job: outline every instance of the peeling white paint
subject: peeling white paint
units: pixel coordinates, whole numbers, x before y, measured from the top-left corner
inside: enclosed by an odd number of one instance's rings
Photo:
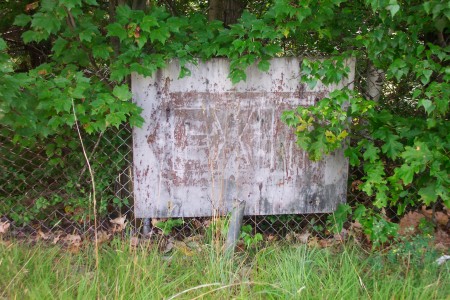
[[[295,145],[295,137],[291,130],[280,121],[281,112],[301,105],[306,106],[315,104],[315,99],[325,97],[332,89],[319,84],[312,90],[299,83],[299,58],[279,58],[271,61],[271,67],[268,73],[263,73],[252,67],[247,72],[247,81],[233,86],[228,78],[229,64],[226,59],[216,59],[188,67],[191,71],[191,76],[179,80],[179,65],[176,61],[169,64],[167,68],[159,71],[151,79],[135,75],[131,78],[134,101],[143,108],[144,126],[133,130],[135,213],[137,217],[189,217],[210,216],[214,212],[225,213],[231,209],[233,197],[247,201],[246,214],[252,215],[332,212],[346,197],[348,163],[340,151],[320,162],[309,162],[306,154]],[[353,81],[353,71],[350,77],[334,88],[340,88]],[[349,67],[354,71],[354,61],[349,61]]]

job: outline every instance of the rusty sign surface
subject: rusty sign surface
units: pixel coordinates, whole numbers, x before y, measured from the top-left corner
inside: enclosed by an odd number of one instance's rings
[[[297,148],[294,133],[280,120],[281,112],[295,107],[312,105],[331,91],[353,81],[353,73],[338,86],[326,87],[320,84],[311,90],[305,85],[299,83],[299,58],[279,58],[271,61],[270,71],[264,74],[254,67],[247,70],[247,80],[233,86],[228,78],[229,62],[224,58],[188,66],[191,71],[191,76],[179,79],[180,65],[175,61],[170,63],[168,67],[155,73],[154,77],[146,78],[136,75],[132,76],[132,88],[134,101],[143,108],[145,123],[142,128],[133,128],[134,181],[135,211],[136,217],[195,217],[226,213],[230,210],[234,199],[246,200],[246,215],[255,215],[332,212],[338,204],[346,200],[348,162],[340,151],[320,162],[310,162],[306,153]],[[349,61],[350,69],[354,70],[354,61]]]

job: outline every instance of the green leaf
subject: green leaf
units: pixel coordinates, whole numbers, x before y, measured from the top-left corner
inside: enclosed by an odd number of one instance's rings
[[[7,45],[5,41],[3,40],[5,39],[0,38],[0,51],[2,51],[6,49],[7,49]]]
[[[378,152],[379,154],[380,150],[377,146],[376,148],[373,143],[369,143],[366,147],[366,150],[363,155],[364,160],[369,161],[372,163],[379,159]]]
[[[415,171],[417,171],[417,168],[415,169],[408,165],[407,164],[403,164],[400,168],[396,168],[395,171],[395,177],[403,181],[403,185],[407,185],[411,183],[412,182],[414,177]]]
[[[120,23],[112,23],[106,27],[108,31],[107,36],[115,36],[119,38],[121,42],[123,40],[127,37],[127,32]]]
[[[86,4],[96,6],[98,6],[98,4],[96,0],[83,0]]]
[[[430,100],[426,99],[423,99],[418,102],[419,106],[425,107],[424,108],[428,115],[434,111],[436,107]]]
[[[22,34],[22,38],[25,44],[27,44],[34,41],[39,42],[47,38],[48,36],[49,35],[43,32],[37,32],[30,30],[28,31],[27,31]]]
[[[92,47],[92,51],[94,58],[108,59],[110,54],[111,51],[112,53],[112,49],[109,45],[103,44],[97,44]]]
[[[265,60],[261,60],[258,64],[258,69],[261,71],[265,72],[269,71],[270,67],[270,65],[269,61]]]
[[[422,75],[423,74],[420,79],[423,85],[429,84],[428,83],[430,80],[430,78],[433,73],[433,71],[431,70],[426,69],[422,71]]]
[[[23,27],[27,25],[27,24],[31,22],[32,18],[29,15],[21,14],[17,16],[16,17],[13,24],[14,25]]]
[[[60,37],[54,43],[52,49],[56,56],[58,56],[63,52],[65,48],[68,43],[66,40]]]
[[[246,79],[246,74],[243,70],[239,69],[235,69],[230,72],[229,77],[231,80],[233,84],[235,84],[241,81],[245,81]]]
[[[82,5],[81,0],[59,0],[60,4],[64,6],[69,10],[71,10],[76,7]]]
[[[436,184],[435,182],[431,182],[433,183],[429,183],[426,187],[421,188],[418,192],[419,196],[420,194],[422,201],[423,199],[424,204],[429,205],[432,203],[435,203],[438,197],[438,196],[436,192]]]
[[[131,99],[132,95],[129,89],[128,85],[122,85],[120,86],[115,86],[113,90],[113,95],[117,97],[119,100],[124,101]]]
[[[348,219],[348,217],[351,211],[351,207],[347,204],[341,204],[343,203],[339,204],[336,210],[332,216],[332,222],[335,226],[336,233],[337,232],[341,232],[343,227],[343,225]]]
[[[156,18],[154,16],[148,15],[143,18],[141,23],[140,24],[141,29],[146,32],[151,32],[151,28],[158,27],[159,25]]]
[[[79,33],[79,35],[80,41],[84,41],[91,42],[92,38],[94,35],[93,31],[89,29],[88,29],[86,30],[85,30]]]
[[[387,154],[389,158],[395,159],[397,158],[399,154],[403,149],[403,144],[397,141],[399,138],[397,135],[389,134],[386,139],[385,144],[381,147],[383,153]]]
[[[57,18],[50,15],[46,13],[36,13],[33,17],[31,24],[32,28],[36,29],[41,30],[48,33],[48,34],[55,33],[60,29],[61,25],[61,21]]]
[[[401,154],[401,156],[405,161],[405,162],[409,163],[413,165],[424,165],[429,161],[431,160],[433,156],[428,147],[425,143],[421,142],[417,142],[416,144],[415,142],[415,148],[409,146],[405,147],[405,151]]]
[[[427,14],[430,14],[431,10],[431,2],[429,1],[425,2],[423,4],[424,9]]]
[[[162,27],[157,29],[156,29],[151,32],[150,39],[152,43],[157,40],[161,42],[164,45],[166,41],[170,36],[170,33],[168,28],[166,27]]]
[[[114,112],[116,113],[111,113],[107,115],[105,119],[107,128],[109,125],[114,126],[117,128],[124,122],[126,122],[126,117],[124,113],[122,112]]]
[[[358,154],[359,154],[359,150],[353,147],[348,147],[350,148],[345,149],[344,153],[347,158],[348,156],[351,167],[352,166],[359,166],[360,162]]]
[[[131,17],[131,15],[132,11],[128,5],[124,5],[122,4],[118,6],[117,7],[116,11],[117,17],[118,19],[127,20]]]
[[[354,219],[359,221],[360,220],[364,217],[366,216],[366,212],[367,210],[365,206],[361,204],[359,204],[356,209],[355,209],[353,213],[353,217]]]
[[[400,6],[398,4],[396,0],[390,0],[389,3],[389,5],[385,8],[390,11],[392,18],[393,18],[400,9]]]

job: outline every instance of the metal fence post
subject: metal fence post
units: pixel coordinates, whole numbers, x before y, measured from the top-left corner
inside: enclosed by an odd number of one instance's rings
[[[226,242],[225,247],[225,254],[233,254],[238,240],[240,236],[245,207],[245,201],[235,200],[234,206],[231,215]]]

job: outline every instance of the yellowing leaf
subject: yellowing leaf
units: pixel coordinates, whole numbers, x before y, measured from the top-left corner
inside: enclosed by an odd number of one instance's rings
[[[335,134],[328,130],[325,133],[326,138],[327,142],[332,143],[334,143],[336,141],[336,137]]]
[[[348,132],[345,130],[343,130],[337,137],[338,141],[340,141],[344,139],[348,136]]]
[[[307,130],[308,125],[305,123],[302,124],[298,126],[297,125],[296,131],[299,132],[303,132],[306,128]]]

